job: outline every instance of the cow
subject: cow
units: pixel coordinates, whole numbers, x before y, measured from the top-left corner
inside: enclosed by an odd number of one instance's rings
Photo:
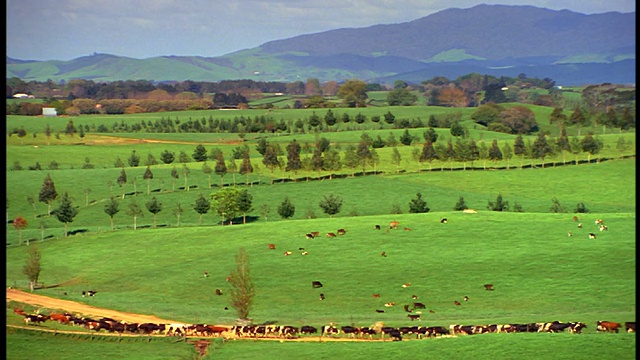
[[[308,233],[305,235],[307,239],[313,239],[315,236],[313,234],[309,233]]]
[[[596,239],[596,235],[593,233],[589,233],[588,235],[589,239]]]
[[[567,233],[569,238],[570,237],[572,236],[572,232],[570,231]]]
[[[23,310],[18,308],[14,308],[13,312],[18,315],[21,315],[24,316],[28,314]]]
[[[469,299],[468,296],[464,296],[464,299],[462,299],[466,302],[470,300]]]
[[[375,311],[378,313],[385,313],[385,311],[384,310],[376,309]]]
[[[204,271],[204,276],[205,278],[209,276],[209,275],[208,271]]]
[[[268,243],[268,249],[270,250],[274,250],[276,249],[275,244],[270,243],[269,245]]]
[[[448,218],[443,218],[439,221],[441,222],[439,223],[446,224],[448,220],[446,219]]]
[[[308,255],[308,252],[307,251],[303,251],[302,250],[301,255],[305,256],[303,255]]]
[[[334,233],[330,232],[326,234],[326,236],[332,238],[338,236]]]
[[[155,332],[159,332],[165,329],[158,324],[152,323],[144,323],[138,325],[138,332],[142,333],[143,334],[151,334]]]
[[[404,227],[404,230],[407,231],[411,231],[411,229],[407,227]]]
[[[580,334],[582,330],[583,329],[587,327],[588,326],[584,323],[580,322],[569,322],[570,326],[568,327],[568,331],[571,333],[575,333]]]
[[[409,313],[413,311],[412,309],[409,309],[409,305],[407,304],[404,305],[404,309],[406,312],[410,312]]]
[[[320,293],[319,296],[319,298],[321,301],[325,299],[325,295],[322,293]]]
[[[41,314],[27,314],[25,315],[24,316],[24,320],[25,324],[33,323],[35,324],[42,323],[48,320],[49,318],[48,316]]]
[[[387,257],[386,251],[383,251],[381,254],[382,257]]]
[[[69,324],[70,322],[70,317],[63,314],[53,313],[49,315],[49,319],[55,321],[56,321],[61,324]]]
[[[322,327],[322,331],[321,336],[329,335],[333,336],[334,335],[339,335],[340,331],[338,328],[333,325],[326,325]]]
[[[231,330],[230,328],[221,326],[209,325],[208,324],[209,331],[212,335],[220,337],[224,332],[227,332]]]
[[[459,301],[455,300],[454,303],[456,306],[460,306],[461,304]]]
[[[407,288],[411,286],[411,283],[406,283],[402,285],[403,288]]]
[[[607,231],[608,229],[608,227],[604,225],[600,225],[599,227],[599,231]]]
[[[490,326],[486,325],[474,325],[476,326],[472,326],[471,333],[474,334],[480,334],[492,332]]]
[[[313,237],[317,237],[321,235],[320,234],[318,231],[315,231],[310,233]]]
[[[436,311],[431,309],[430,308],[429,313],[434,314],[435,312]]]
[[[280,329],[279,333],[279,337],[288,338],[292,338],[296,337],[299,331],[298,328],[291,326],[281,326]]]
[[[494,289],[494,288],[493,284],[485,284],[484,286],[485,290],[488,290],[493,291]]]
[[[391,221],[389,225],[389,229],[397,229],[399,225],[399,222],[395,221]]]
[[[426,309],[426,305],[422,303],[418,302],[414,302],[413,305],[414,309]]]
[[[571,323],[564,323],[557,321],[555,321],[545,330],[552,333],[555,333],[564,332],[564,330],[571,327]]]
[[[576,222],[580,219],[576,216],[573,216],[573,221]]]
[[[635,322],[625,322],[625,331],[628,333],[635,333],[635,327],[636,329]]]
[[[382,326],[380,330],[382,339],[384,340],[384,335],[387,334],[391,335],[392,332],[397,332],[398,336],[400,334],[398,330],[396,328],[387,326]]]
[[[361,327],[358,329],[358,333],[359,333],[361,338],[363,338],[366,334],[370,339],[374,338],[372,337],[377,334],[375,330],[375,329],[368,327]]]
[[[411,319],[411,321],[417,320],[420,321],[421,319],[419,314],[407,314],[407,317]]]
[[[346,230],[344,229],[338,229],[337,231],[337,235],[344,235],[346,234]]]
[[[597,321],[597,331],[600,332],[613,332],[618,333],[621,326],[621,324],[616,322],[606,321]]]
[[[314,327],[305,325],[300,328],[300,333],[303,334],[308,334],[308,335],[312,334],[316,334],[318,330]]]
[[[215,289],[215,294],[219,296],[223,295],[223,293],[221,289]]]
[[[601,219],[596,219],[595,221],[595,225],[604,225],[603,220]]]
[[[426,332],[425,334],[429,337],[435,337],[440,336],[447,335],[451,334],[449,330],[441,326],[434,326],[432,327],[427,327]]]
[[[396,304],[393,302],[387,302],[389,303],[385,303],[384,306],[387,307],[392,307]]]
[[[90,290],[88,291],[82,291],[82,297],[88,296],[93,297],[98,292]]]
[[[450,333],[454,335],[460,334],[461,335],[472,335],[474,326],[470,325],[465,325],[467,326],[461,325],[450,325]]]
[[[355,338],[356,335],[359,334],[359,329],[353,326],[342,326],[341,329],[341,331],[349,337]]]
[[[372,294],[372,297],[377,298],[381,297],[380,296],[380,294],[378,293],[374,294]]]
[[[213,335],[211,330],[207,324],[192,324],[187,327],[187,333],[190,337],[192,335],[201,336],[209,336]]]
[[[414,294],[413,296],[412,294],[412,299],[417,300],[418,298],[418,296]]]
[[[380,225],[375,225],[375,230],[381,230],[381,229]]]
[[[293,253],[290,251],[285,251],[284,254],[284,256],[289,256]]]
[[[319,281],[312,281],[312,287],[315,288],[319,288],[323,287],[323,284]]]
[[[582,222],[581,224],[580,222],[578,225],[578,228],[582,228],[583,226]]]

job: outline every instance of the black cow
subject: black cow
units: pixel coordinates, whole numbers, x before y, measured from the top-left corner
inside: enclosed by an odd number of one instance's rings
[[[590,239],[596,239],[596,235],[594,233],[590,233],[588,234],[589,238]]]
[[[219,296],[223,295],[223,293],[221,289],[215,289],[215,294]]]
[[[412,321],[416,320],[420,321],[421,319],[419,314],[407,314],[407,318],[408,316],[411,320]]]
[[[375,230],[381,230],[381,229],[380,225],[375,225]]]
[[[338,328],[332,325],[326,325],[322,327],[322,332],[321,336],[330,335],[338,335],[340,331]]]
[[[584,323],[580,322],[569,322],[570,326],[568,327],[568,331],[571,333],[575,333],[580,334],[582,330],[583,329],[587,327],[588,326]]]
[[[82,291],[82,295],[83,297],[88,296],[93,297],[98,292],[90,290],[88,291]]]
[[[33,323],[35,324],[42,323],[49,319],[49,317],[45,315],[41,314],[27,314],[25,315],[24,316],[24,320],[25,324]]]
[[[474,326],[470,325],[462,326],[464,325],[450,325],[450,329],[452,334],[455,335],[459,334],[462,335],[472,335],[473,333]]]
[[[427,330],[426,335],[429,337],[434,337],[438,336],[449,335],[450,331],[444,327],[440,326],[434,326],[432,327],[428,327]]]
[[[351,337],[355,337],[359,332],[359,329],[355,327],[351,326],[342,326],[341,329],[344,334],[346,334]]]
[[[401,332],[397,329],[393,329],[389,334],[393,339],[393,341],[401,341],[403,340]]]
[[[440,223],[444,223],[443,224],[447,223],[448,219],[447,221],[447,218],[442,218],[440,221]]]
[[[635,327],[636,329],[635,322],[625,322],[625,331],[628,333],[635,333]]]
[[[426,308],[425,304],[417,302],[413,303],[414,310],[415,309],[426,309]]]
[[[370,339],[375,335],[377,334],[375,330],[376,329],[374,329],[367,327],[361,327],[358,331],[361,337],[364,337],[364,335],[367,335]]]
[[[152,323],[144,323],[138,325],[138,331],[143,334],[150,334],[154,332],[158,332],[162,330],[161,329],[160,325]]]
[[[302,326],[300,329],[300,333],[303,334],[316,334],[318,329],[312,326]]]
[[[319,281],[312,281],[312,287],[315,288],[319,288],[323,287],[323,284]]]
[[[550,325],[546,331],[554,333],[564,332],[564,330],[572,326],[571,325],[570,323],[564,323],[556,321]]]

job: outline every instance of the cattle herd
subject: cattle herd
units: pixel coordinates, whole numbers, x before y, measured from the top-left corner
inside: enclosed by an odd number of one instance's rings
[[[570,333],[580,334],[587,325],[582,322],[563,322],[557,321],[549,322],[513,324],[469,325],[451,325],[447,328],[442,326],[419,326],[389,327],[380,322],[368,327],[343,326],[339,327],[333,324],[323,326],[319,329],[313,326],[306,325],[301,327],[273,325],[264,325],[226,326],[202,324],[178,324],[130,323],[105,317],[98,319],[79,317],[69,313],[29,314],[21,309],[14,309],[14,313],[23,316],[25,324],[39,324],[48,321],[55,321],[61,324],[81,327],[97,332],[140,335],[158,335],[188,337],[222,337],[226,339],[249,338],[268,338],[291,339],[298,338],[305,335],[317,335],[321,337],[341,337],[365,339],[374,339],[400,341],[403,337],[420,339],[447,336],[493,333],[531,332],[562,333],[565,329]],[[597,332],[618,332],[623,327],[620,323],[608,321],[598,321],[596,325]],[[624,330],[629,333],[635,333],[635,322],[624,322]]]

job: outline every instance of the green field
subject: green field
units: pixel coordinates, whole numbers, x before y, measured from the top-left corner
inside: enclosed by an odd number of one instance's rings
[[[227,276],[235,267],[234,257],[242,246],[249,253],[256,296],[250,315],[254,322],[299,326],[328,324],[368,326],[379,320],[390,326],[413,325],[401,305],[410,304],[414,294],[435,313],[424,312],[419,326],[474,325],[555,321],[582,321],[589,326],[580,334],[487,334],[441,339],[378,343],[290,343],[251,341],[214,342],[207,358],[243,359],[334,358],[369,359],[379,355],[396,359],[454,359],[470,356],[481,359],[595,358],[635,359],[635,334],[597,334],[595,321],[636,321],[635,145],[621,151],[616,145],[620,137],[635,144],[635,132],[598,134],[605,146],[595,161],[587,163],[587,154],[569,154],[564,167],[562,156],[535,160],[514,158],[508,162],[463,164],[436,161],[420,164],[411,158],[413,145],[399,148],[403,158],[400,168],[390,162],[392,148],[378,149],[380,174],[361,175],[362,169],[337,171],[331,180],[326,172],[271,172],[261,163],[254,135],[245,139],[260,170],[250,176],[251,187],[240,174],[212,175],[211,185],[199,162],[151,166],[154,177],[148,184],[142,177],[146,167],[125,167],[129,182],[122,188],[115,183],[122,169],[113,166],[117,156],[125,163],[134,149],[143,161],[149,152],[159,159],[163,150],[192,154],[197,144],[221,148],[228,159],[238,134],[109,134],[118,137],[182,142],[99,145],[105,134],[87,134],[83,145],[64,135],[47,145],[43,120],[61,132],[68,120],[7,116],[7,129],[23,126],[38,136],[7,137],[7,209],[6,286],[28,289],[23,269],[26,259],[27,240],[42,251],[41,283],[60,287],[36,290],[39,294],[83,302],[100,307],[157,316],[182,322],[232,324],[237,317],[229,303]],[[46,359],[81,358],[90,352],[92,358],[196,359],[194,347],[183,342],[82,340],[72,337],[34,334],[27,331],[7,332],[8,359]],[[220,184],[247,189],[254,199],[247,224],[221,225],[219,216],[210,211],[200,226],[193,205],[198,194],[208,196],[220,189]],[[50,174],[59,194],[69,193],[80,212],[68,228],[80,233],[64,238],[64,224],[47,215],[47,205],[37,200],[45,175]],[[319,134],[341,148],[360,139],[362,128]],[[74,123],[139,122],[142,117],[153,119],[169,114],[141,114],[137,117],[74,117]],[[317,204],[330,193],[343,198],[341,212],[329,218]],[[317,134],[274,134],[268,139],[286,146],[293,139],[314,144]],[[514,136],[470,129],[473,138],[513,143]],[[115,232],[103,207],[110,195],[120,199],[120,212],[114,216]],[[157,217],[158,229],[152,229],[153,217],[143,205],[155,195],[164,207]],[[295,216],[283,221],[275,210],[286,196],[296,207]],[[428,213],[409,214],[409,203],[420,193],[430,209]],[[486,206],[500,194],[512,206],[508,212],[489,211]],[[137,220],[137,231],[126,209],[133,200],[140,204],[146,214]],[[343,237],[306,239],[306,232],[334,232],[342,227],[348,231]],[[387,137],[392,130],[397,139],[404,130],[368,128],[369,135]],[[460,197],[478,214],[468,214],[452,210]],[[7,324],[21,324],[22,319],[11,312],[15,304],[7,304]],[[19,215],[30,223],[21,233],[10,224]],[[26,168],[40,162],[42,170],[10,170],[16,161]],[[85,299],[79,294],[86,289],[98,290],[98,296]],[[599,232],[594,220],[601,218],[610,230]],[[553,198],[565,208],[564,212],[552,213]],[[574,213],[579,202],[585,205],[589,213]],[[173,211],[179,204],[184,210],[179,222]],[[174,181],[169,172],[175,166],[181,177]],[[46,169],[53,160],[60,164],[60,170]],[[81,169],[87,157],[96,168]],[[312,280],[324,283],[323,289],[311,288]],[[387,229],[390,220],[401,224],[399,229]],[[466,295],[470,300],[461,306],[453,305]],[[485,283],[494,283],[495,291],[484,291]],[[224,296],[215,296],[215,288],[223,289]],[[396,302],[396,307],[384,308],[386,302]],[[598,239],[589,239],[587,233],[594,232]],[[185,180],[183,166],[191,170]],[[517,203],[523,212],[511,211]],[[425,129],[411,129],[420,136]],[[310,254],[302,257],[300,247]],[[437,130],[445,137],[448,129]],[[319,302],[320,291],[327,297]],[[277,250],[266,248],[272,242]]]

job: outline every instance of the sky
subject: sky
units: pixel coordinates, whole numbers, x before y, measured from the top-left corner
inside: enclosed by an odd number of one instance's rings
[[[479,4],[528,5],[555,10],[565,9],[579,13],[591,14],[615,11],[623,13],[635,12],[635,0],[507,0],[499,1],[459,0],[7,0],[6,42],[8,58],[24,60],[68,60],[99,53],[142,59],[168,55],[214,57],[257,47],[266,42],[342,28],[362,28],[374,25],[404,23],[450,8],[468,9]]]

